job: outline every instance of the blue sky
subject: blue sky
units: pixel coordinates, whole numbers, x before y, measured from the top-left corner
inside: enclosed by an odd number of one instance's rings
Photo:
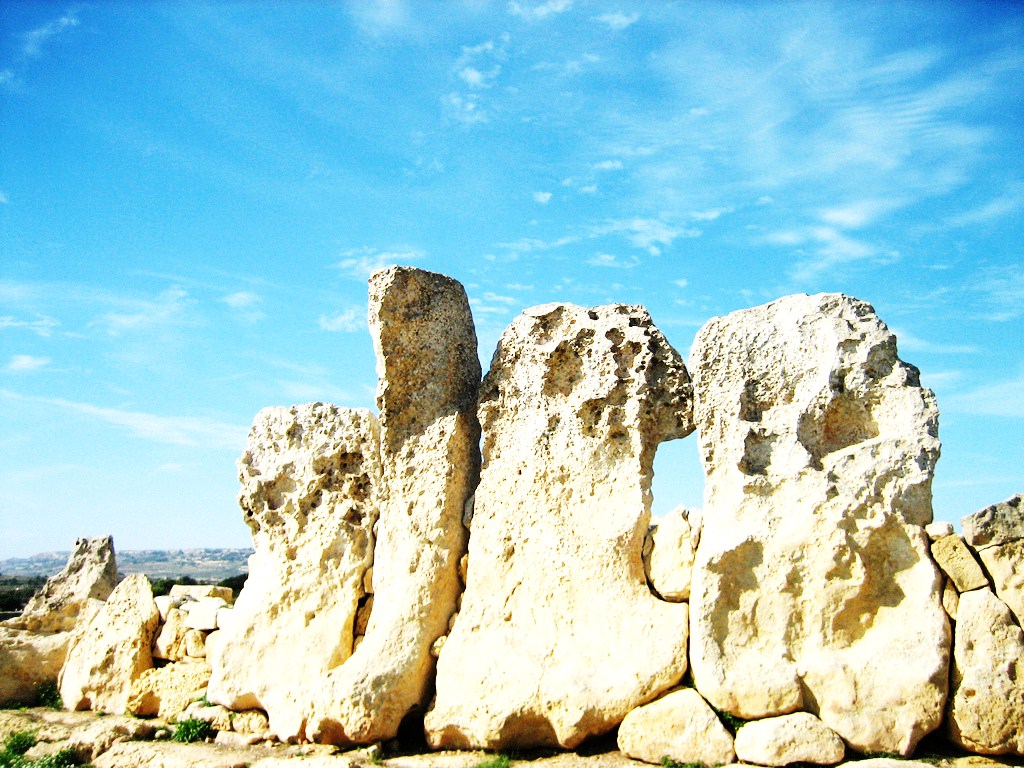
[[[520,309],[548,301],[642,303],[683,356],[707,318],[797,292],[841,291],[871,302],[898,336],[900,351],[939,397],[943,450],[934,485],[936,517],[952,521],[1024,489],[1024,257],[1024,6],[1011,2],[836,3],[644,2],[361,2],[344,3],[4,3],[0,20],[0,558],[67,548],[76,536],[112,533],[119,549],[249,545],[236,503],[236,466],[252,416],[262,407],[317,400],[373,408],[374,363],[365,321],[367,275],[378,265],[404,263],[450,274],[467,286],[486,363],[502,330]],[[655,512],[702,501],[697,454],[693,437],[662,446],[656,463]]]

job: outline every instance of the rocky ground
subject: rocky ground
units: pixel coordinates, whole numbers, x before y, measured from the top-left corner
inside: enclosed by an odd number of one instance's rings
[[[33,732],[38,742],[25,756],[36,760],[69,747],[95,768],[279,768],[286,765],[298,768],[368,768],[375,765],[397,768],[510,768],[529,766],[539,768],[639,768],[649,764],[627,758],[616,750],[613,737],[591,740],[574,752],[535,751],[523,754],[497,755],[480,751],[427,751],[424,745],[391,743],[349,751],[326,745],[301,744],[289,745],[274,741],[246,744],[232,740],[238,734],[224,733],[209,741],[186,744],[170,741],[171,727],[162,720],[36,708],[0,711],[0,741],[15,732]],[[919,760],[876,758],[844,762],[862,768],[992,768],[1024,765],[1024,760],[960,755],[939,751],[926,752]]]

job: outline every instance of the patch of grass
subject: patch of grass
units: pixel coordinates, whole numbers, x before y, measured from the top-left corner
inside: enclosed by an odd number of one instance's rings
[[[492,758],[478,764],[473,768],[510,768],[511,762],[511,758],[506,754],[498,754]]]
[[[19,731],[9,734],[4,740],[3,745],[5,753],[9,753],[15,755],[23,755],[37,743],[37,738],[34,732],[24,731]]]
[[[204,740],[215,735],[215,731],[209,722],[196,718],[189,718],[178,723],[175,727],[174,732],[171,737],[172,741],[183,743],[190,743]]]
[[[736,733],[747,721],[732,714],[712,707],[715,713],[728,731],[735,737]]]

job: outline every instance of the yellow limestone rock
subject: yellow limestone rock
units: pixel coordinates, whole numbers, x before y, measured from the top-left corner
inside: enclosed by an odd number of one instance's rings
[[[739,761],[764,766],[784,766],[793,763],[810,763],[824,765],[835,765],[843,760],[846,749],[841,738],[812,714],[805,712],[796,713],[754,721],[745,724],[736,732],[735,745],[736,755]]]
[[[642,706],[628,713],[618,729],[617,742],[620,751],[630,757],[658,765],[666,757],[679,763],[700,764],[707,766],[726,765],[735,762],[734,739],[705,700],[692,687],[673,691],[651,703]]]
[[[211,671],[208,665],[201,662],[195,663],[176,663],[161,667],[146,670],[133,683],[126,710],[135,715],[146,717],[156,716],[171,722],[193,702],[196,691],[206,688]]]
[[[96,607],[83,612],[84,621],[76,627],[59,680],[60,695],[66,708],[70,710],[88,709],[118,714],[125,713],[133,682],[146,670],[152,667],[151,645],[160,618],[148,579],[142,573],[127,577],[118,585],[105,603],[95,603]]]
[[[1024,754],[1024,634],[1006,605],[986,588],[960,594],[954,644],[951,690],[947,727],[952,741],[972,752],[989,755]]]
[[[641,307],[613,305],[588,309],[569,304],[551,304],[526,310],[504,331],[480,394],[484,465],[474,501],[466,588],[457,620],[439,654],[435,700],[424,721],[429,743],[436,748],[506,748],[557,745],[570,748],[617,725],[628,712],[676,684],[686,671],[687,605],[660,601],[647,586],[641,553],[648,528],[653,457],[658,443],[692,432],[689,378],[682,361]]]
[[[977,561],[960,536],[954,534],[934,540],[930,546],[931,554],[942,571],[949,577],[959,594],[960,593],[983,587],[988,586],[988,580]]]
[[[239,462],[241,489],[239,501],[253,535],[254,547],[248,578],[224,627],[209,635],[206,652],[213,671],[207,698],[235,710],[259,708],[268,713],[271,729],[282,741],[302,736],[308,701],[319,691],[328,672],[352,654],[354,618],[363,592],[364,573],[371,565],[380,475],[378,423],[370,411],[313,403],[285,408],[268,408],[259,413],[250,432],[248,447]],[[206,596],[184,607],[220,599]]]
[[[393,267],[372,274],[369,287],[369,319],[377,360],[383,487],[372,578],[374,599],[364,636],[352,656],[322,679],[309,711],[306,735],[314,740],[332,743],[370,743],[393,738],[405,716],[424,709],[431,690],[435,663],[430,647],[446,632],[461,589],[457,568],[465,549],[466,532],[462,522],[463,509],[479,477],[479,427],[475,408],[481,374],[475,332],[466,292],[458,282],[443,275],[406,267]]]
[[[939,452],[937,407],[932,392],[921,387],[917,370],[898,359],[895,338],[866,303],[839,294],[798,295],[711,320],[697,335],[691,355],[696,424],[706,476],[703,524],[691,589],[691,661],[697,689],[717,708],[749,720],[809,709],[858,752],[911,754],[918,740],[939,725],[947,689],[950,630],[940,600],[943,581],[931,558],[924,526],[931,521],[931,479]]]

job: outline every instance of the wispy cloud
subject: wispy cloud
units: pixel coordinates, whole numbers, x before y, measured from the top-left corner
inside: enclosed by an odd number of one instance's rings
[[[9,204],[9,197],[4,191],[0,190],[0,204]]]
[[[79,21],[74,12],[68,12],[60,17],[26,33],[23,37],[22,53],[28,57],[37,57],[41,55],[45,45],[69,29],[78,26]]]
[[[918,337],[905,328],[890,327],[890,331],[896,336],[900,352],[920,352],[934,354],[976,354],[980,349],[974,344],[956,344],[933,341]]]
[[[694,211],[689,214],[691,219],[698,221],[708,222],[717,220],[722,216],[731,213],[735,210],[731,207],[718,208],[701,211]]]
[[[586,263],[591,266],[610,268],[631,269],[635,267],[640,263],[638,258],[632,256],[627,259],[623,259],[616,255],[602,252],[596,254],[588,259]]]
[[[21,402],[32,402],[54,407],[104,422],[123,429],[135,437],[158,443],[192,447],[208,447],[237,451],[244,445],[248,428],[209,418],[182,416],[165,416],[138,411],[96,406],[91,404],[63,399],[22,395],[8,390],[0,390],[0,397]]]
[[[0,316],[0,332],[8,328],[23,329],[27,330],[41,337],[46,338],[51,336],[53,332],[60,324],[56,319],[45,316],[39,316],[33,320],[20,320],[11,316]]]
[[[513,15],[519,16],[532,21],[539,21],[552,17],[570,10],[573,4],[573,0],[549,0],[539,3],[523,3],[512,0],[508,6],[509,12]]]
[[[377,37],[404,29],[410,21],[410,17],[407,5],[403,0],[361,0],[354,3],[346,4],[345,7],[359,29],[366,34]]]
[[[1024,418],[1024,376],[1016,379],[984,385],[969,391],[943,396],[942,405],[944,410],[975,415],[982,415],[1006,418]]]
[[[372,273],[389,266],[398,265],[407,265],[411,262],[422,260],[425,256],[424,252],[418,249],[401,247],[391,250],[382,250],[372,247],[363,247],[342,251],[341,260],[332,265],[355,279],[364,280],[368,279]]]
[[[623,168],[623,164],[621,160],[605,160],[595,163],[593,166],[594,169],[600,171],[605,171],[620,170]]]
[[[461,51],[452,68],[456,83],[461,89],[447,94],[442,98],[442,103],[449,117],[467,125],[487,122],[489,119],[482,92],[492,87],[502,73],[502,63],[507,57],[506,49],[510,39],[507,33],[496,39],[489,39],[475,45],[462,47]]]
[[[367,327],[367,307],[351,306],[332,316],[321,315],[319,319],[319,326],[322,330],[333,333],[342,332],[355,332]]]
[[[51,358],[45,357],[36,357],[31,355],[24,354],[20,355],[14,355],[6,367],[6,371],[17,372],[29,372],[41,369],[52,362]]]
[[[544,205],[548,204],[552,198],[552,193],[545,191],[535,191],[532,196],[534,201],[539,204]]]
[[[985,313],[986,319],[997,322],[1004,322],[1017,319],[1024,316],[1024,266],[1017,264],[1009,264],[998,267],[987,267],[980,271],[979,279],[972,288],[983,295],[982,306],[989,308]]]
[[[632,13],[628,14],[620,12],[611,12],[595,17],[595,20],[610,27],[612,30],[619,31],[623,30],[636,23],[640,18],[640,13]]]
[[[1014,184],[1004,193],[993,198],[978,206],[953,217],[949,221],[950,226],[957,227],[963,227],[995,221],[1016,213],[1024,209],[1024,184]]]
[[[638,217],[637,218],[614,220],[595,227],[592,231],[593,235],[598,236],[614,233],[622,234],[633,246],[646,250],[651,255],[660,255],[663,248],[671,246],[676,239],[698,237],[703,233],[699,229],[676,226],[664,220]]]
[[[248,291],[236,291],[223,297],[221,301],[233,310],[238,317],[250,323],[257,322],[265,317],[265,313],[259,309],[262,299],[259,295]]]
[[[514,297],[506,296],[491,292],[485,292],[479,296],[470,296],[470,305],[475,314],[509,315],[514,313],[520,302]]]
[[[146,330],[162,326],[191,324],[186,311],[194,303],[185,290],[178,287],[173,287],[164,291],[156,299],[133,299],[124,301],[132,308],[127,312],[110,312],[103,315],[92,324],[102,328],[110,335],[116,337],[132,332]]]

